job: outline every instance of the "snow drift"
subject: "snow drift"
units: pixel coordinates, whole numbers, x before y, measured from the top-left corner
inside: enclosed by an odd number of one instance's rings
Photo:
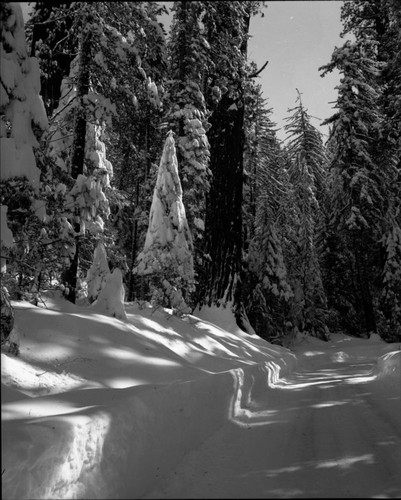
[[[21,352],[18,358],[2,353],[2,495],[6,499],[55,498],[137,498],[142,496],[189,453],[214,433],[230,418],[241,426],[247,422],[249,409],[260,394],[270,390],[273,398],[275,385],[295,368],[299,357],[288,349],[270,344],[256,336],[241,332],[229,308],[205,309],[179,319],[166,310],[154,310],[131,303],[125,304],[126,319],[104,316],[96,308],[73,305],[57,295],[47,297],[40,308],[25,302],[15,302],[17,328],[21,341]],[[374,344],[384,355],[379,358],[378,372],[382,380],[393,380],[400,371],[400,358],[393,347],[378,341]],[[303,359],[312,359],[326,343],[313,339],[304,339],[301,348]],[[362,346],[372,346],[373,342],[358,340]]]

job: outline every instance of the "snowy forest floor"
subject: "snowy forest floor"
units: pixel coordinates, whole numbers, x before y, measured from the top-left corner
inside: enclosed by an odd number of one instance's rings
[[[330,342],[323,342],[311,337],[302,338],[290,349],[270,344],[258,337],[240,331],[229,309],[205,309],[179,319],[160,309],[156,311],[130,303],[125,304],[128,319],[124,321],[102,315],[92,307],[77,306],[56,295],[49,294],[40,308],[25,302],[13,302],[22,350],[18,358],[2,352],[2,497],[7,499],[104,498],[253,498],[361,497],[396,498],[401,497],[401,344],[386,344],[375,334],[368,340],[334,333]]]

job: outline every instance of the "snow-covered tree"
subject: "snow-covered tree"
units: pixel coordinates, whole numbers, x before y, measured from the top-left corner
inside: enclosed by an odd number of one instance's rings
[[[132,14],[135,9],[127,4],[118,1],[111,11],[109,5],[101,2],[96,4],[74,4],[71,8],[74,12],[73,18],[74,28],[79,34],[79,48],[77,56],[71,64],[70,74],[63,79],[61,97],[52,121],[52,127],[47,139],[49,156],[58,168],[58,178],[61,183],[54,179],[57,190],[61,190],[61,186],[65,184],[65,201],[62,216],[66,217],[72,227],[74,240],[69,242],[75,254],[63,278],[68,285],[68,299],[75,301],[78,274],[82,273],[79,263],[79,254],[90,256],[93,250],[92,244],[88,245],[91,235],[104,231],[107,218],[110,214],[110,206],[109,199],[112,194],[111,180],[113,173],[111,162],[106,158],[106,143],[108,131],[113,125],[113,118],[117,113],[116,105],[110,100],[117,96],[120,101],[122,97],[113,90],[127,87],[126,97],[132,102],[135,96],[120,68],[134,67],[137,73],[140,69],[140,58],[133,38],[128,33],[130,26],[133,25]],[[148,78],[147,84],[154,99],[158,97],[152,81]],[[116,26],[123,28],[127,36],[123,35]],[[115,201],[119,197],[114,195]]]
[[[91,306],[93,310],[123,320],[127,318],[124,306],[125,292],[123,281],[122,273],[120,269],[116,268],[106,278],[104,285],[95,301]]]
[[[317,247],[316,248],[317,225],[320,213],[318,194],[322,197],[324,182],[324,170],[327,160],[320,132],[311,123],[311,118],[303,104],[298,90],[297,106],[288,111],[293,114],[287,118],[288,123],[285,127],[288,135],[288,141],[286,152],[289,162],[288,173],[291,186],[291,203],[294,209],[291,229],[288,233],[287,258],[294,296],[293,312],[296,325],[300,331],[307,331],[322,338],[326,338],[325,319],[325,312],[327,301],[323,285]]]
[[[93,262],[86,276],[87,290],[87,297],[90,303],[94,302],[103,288],[110,273],[110,269],[108,264],[106,250],[103,243],[100,240],[95,248]]]
[[[206,134],[210,126],[207,119],[209,114],[203,93],[204,68],[208,65],[208,57],[209,45],[202,32],[201,21],[204,10],[203,2],[197,1],[174,1],[173,12],[174,12],[168,46],[169,68],[168,67],[169,78],[167,84],[166,101],[167,107],[165,119],[167,126],[174,131],[177,148],[177,155],[183,191],[183,200],[186,208],[188,223],[194,239],[195,250],[199,249],[197,243],[198,238],[203,238],[205,211],[205,198],[210,186],[211,173],[209,167],[209,142]],[[201,255],[196,255],[195,260],[199,260],[198,265],[203,265]]]
[[[378,330],[382,338],[388,341],[392,342],[401,340],[401,268],[400,264],[401,260],[401,227],[394,221],[391,231],[386,235],[384,243],[386,250],[386,255],[383,273],[383,285],[379,301],[379,313]]]
[[[73,35],[71,31],[74,23],[75,9],[70,4],[57,1],[55,2],[32,2],[31,11],[26,26],[27,42],[31,55],[35,55],[39,61],[41,73],[41,93],[48,117],[51,117],[59,102],[62,79],[69,74],[70,65],[76,54],[78,47],[78,37]]]
[[[244,167],[245,178],[243,194],[244,254],[244,270],[242,274],[242,294],[245,311],[256,333],[267,340],[281,342],[286,333],[286,324],[290,319],[289,314],[291,298],[293,294],[287,277],[287,268],[282,249],[284,203],[286,191],[285,172],[283,168],[282,151],[276,135],[275,125],[270,118],[272,110],[267,107],[266,99],[262,97],[261,86],[255,84],[253,80],[249,80],[246,85],[245,114],[245,134]]]
[[[197,301],[199,305],[232,303],[236,309],[241,310],[240,293],[236,293],[236,284],[240,284],[240,277],[242,262],[243,234],[242,213],[243,188],[244,123],[244,85],[248,74],[246,60],[250,18],[258,6],[258,2],[205,2],[205,13],[202,19],[205,37],[210,47],[209,56],[209,65],[205,68],[204,85],[207,106],[212,112],[209,121],[211,125],[208,135],[210,146],[210,167],[212,174],[212,180],[206,203],[205,234],[203,249],[204,254],[210,258],[205,261],[199,277],[199,285],[197,289]]]
[[[38,138],[35,134],[34,129],[39,134],[48,128],[48,122],[40,92],[40,73],[37,59],[28,56],[25,36],[24,23],[21,8],[17,3],[2,3],[0,8],[1,36],[1,103],[0,111],[1,126],[0,135],[2,198],[2,205],[6,206],[13,194],[7,195],[13,189],[7,189],[4,183],[9,184],[23,179],[31,189],[31,195],[28,200],[27,207],[41,217],[45,215],[43,210],[40,210],[39,190],[40,184],[40,170],[36,164],[34,149],[39,147]],[[2,218],[6,218],[4,224],[17,231],[21,229],[13,225],[14,214],[9,210],[2,209]],[[10,245],[5,241],[5,247]]]
[[[146,197],[151,193],[150,184],[154,172],[153,163],[160,153],[160,148],[151,146],[158,141],[162,88],[149,77],[154,73],[159,80],[165,66],[162,52],[164,40],[163,30],[156,20],[157,13],[163,8],[153,3],[115,2],[99,2],[92,4],[78,2],[71,4],[56,3],[52,8],[41,3],[36,4],[32,21],[32,49],[44,58],[41,64],[43,80],[49,84],[47,88],[50,107],[54,108],[51,130],[47,137],[48,153],[47,158],[50,190],[58,195],[52,199],[54,218],[68,221],[70,239],[63,242],[74,255],[67,270],[61,278],[69,283],[69,299],[74,300],[76,277],[85,275],[97,240],[96,235],[100,230],[108,249],[114,248],[110,255],[118,267],[133,263],[138,245],[145,233],[144,225],[150,205]],[[51,26],[54,31],[50,37],[45,36],[43,26]],[[61,92],[54,91],[54,84],[62,78]],[[60,53],[65,54],[60,63]],[[70,61],[71,53],[76,58]]]
[[[36,164],[34,149],[39,147],[38,138],[43,130],[47,129],[48,123],[43,102],[40,96],[40,73],[37,58],[28,57],[22,11],[19,3],[2,3],[0,7],[1,51],[0,77],[1,81],[0,119],[1,187],[1,275],[2,279],[1,292],[1,344],[9,339],[13,326],[13,312],[4,283],[7,271],[5,258],[14,250],[18,251],[36,243],[30,239],[25,222],[30,218],[43,219],[45,213],[40,207],[40,171]],[[13,199],[18,198],[20,186],[26,188],[24,204],[17,206],[13,206]],[[14,350],[19,350],[16,344]]]
[[[382,105],[384,87],[381,80],[385,63],[379,59],[379,41],[374,35],[374,23],[367,29],[355,28],[356,41],[348,41],[341,47],[333,51],[331,63],[323,67],[324,74],[336,68],[342,73],[337,104],[338,112],[325,121],[333,125],[331,139],[333,144],[330,165],[330,198],[328,206],[326,237],[325,268],[327,287],[331,303],[340,313],[347,328],[358,335],[377,330],[377,301],[380,294],[383,250],[381,242],[386,231],[386,220],[394,220],[388,211],[392,203],[396,176],[394,159],[389,157],[383,134],[385,120]],[[359,2],[360,7],[372,2]]]
[[[148,277],[151,296],[150,298],[154,305],[161,305],[172,308],[178,315],[190,310],[188,306],[190,295],[194,288],[193,247],[192,238],[186,217],[186,213],[182,197],[182,189],[178,171],[175,143],[171,130],[166,139],[160,163],[150,212],[148,229],[143,250],[138,256],[137,265],[134,271],[137,275]]]

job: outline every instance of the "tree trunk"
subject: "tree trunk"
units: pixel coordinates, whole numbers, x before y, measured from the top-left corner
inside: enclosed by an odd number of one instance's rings
[[[74,132],[71,160],[71,177],[76,180],[79,175],[84,173],[84,166],[86,139],[86,130],[87,122],[86,111],[83,100],[84,96],[88,94],[90,85],[91,49],[91,35],[89,30],[82,34],[80,50],[79,70],[77,82],[77,99],[79,103],[75,117]],[[77,281],[79,265],[79,250],[80,246],[77,239],[75,254],[70,266],[66,273],[66,280],[69,291],[67,297],[68,300],[75,304],[76,298]],[[74,222],[73,226],[76,233],[80,233],[80,223]],[[79,213],[76,208],[74,216],[78,217]]]
[[[210,121],[212,126],[209,139],[211,155],[210,168],[213,175],[212,185],[207,197],[205,227],[205,253],[210,255],[211,261],[205,266],[201,293],[205,303],[218,303],[224,298],[229,301],[233,299],[233,293],[234,279],[238,278],[241,267],[242,237],[242,192],[243,186],[244,108],[242,103],[225,95],[220,102]]]
[[[359,294],[361,299],[364,319],[364,329],[366,333],[372,332],[376,332],[376,323],[373,303],[370,290],[369,282],[364,272],[362,259],[360,250],[357,247],[358,243],[354,241],[354,250],[355,262],[357,274],[357,281],[359,290]]]
[[[235,311],[242,311],[241,277],[243,238],[242,210],[244,174],[243,169],[243,159],[245,139],[244,130],[244,114],[243,81],[245,77],[245,68],[242,62],[238,62],[238,77],[230,82],[231,91],[225,92],[210,118],[211,129],[208,134],[210,146],[210,169],[212,173],[211,187],[206,200],[204,253],[210,256],[210,260],[206,262],[200,275],[197,296],[197,303],[210,305],[233,301]],[[249,31],[250,13],[251,5],[247,15],[241,20],[243,41],[240,48],[245,61],[247,50],[247,36]]]

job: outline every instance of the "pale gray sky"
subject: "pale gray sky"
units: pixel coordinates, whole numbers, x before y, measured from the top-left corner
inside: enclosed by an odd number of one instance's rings
[[[264,10],[264,18],[259,15],[252,18],[250,28],[251,38],[249,44],[249,59],[254,60],[260,68],[268,59],[269,63],[257,79],[262,85],[264,97],[268,99],[268,104],[273,110],[272,120],[280,127],[285,126],[284,118],[288,115],[287,110],[294,107],[297,96],[296,87],[302,92],[303,104],[308,110],[309,114],[317,118],[312,123],[324,134],[328,134],[328,127],[320,127],[320,122],[333,114],[333,103],[338,95],[335,87],[339,82],[339,75],[337,71],[321,78],[318,68],[330,61],[333,48],[344,43],[339,35],[342,29],[340,18],[340,10],[343,3],[342,0],[279,0],[266,2],[267,6]],[[286,136],[282,128],[278,133],[278,137],[283,140]],[[28,4],[22,3],[25,15]],[[170,6],[173,2],[163,2]]]
[[[342,30],[340,11],[343,2],[326,0],[316,1],[305,1],[267,1],[263,19],[260,15],[252,17],[250,29],[252,37],[249,43],[248,55],[260,68],[268,59],[269,63],[261,74],[259,80],[262,85],[264,97],[268,99],[269,107],[273,108],[272,120],[280,127],[284,126],[284,117],[288,116],[287,110],[294,107],[297,96],[296,87],[302,94],[303,103],[308,110],[309,114],[318,118],[312,122],[321,132],[328,134],[328,127],[320,127],[320,121],[334,114],[333,104],[328,104],[338,98],[335,86],[339,84],[339,72],[331,73],[321,79],[318,68],[330,61],[334,47],[342,45],[345,41],[338,36]],[[284,139],[286,133],[282,130],[278,132],[279,139]]]

